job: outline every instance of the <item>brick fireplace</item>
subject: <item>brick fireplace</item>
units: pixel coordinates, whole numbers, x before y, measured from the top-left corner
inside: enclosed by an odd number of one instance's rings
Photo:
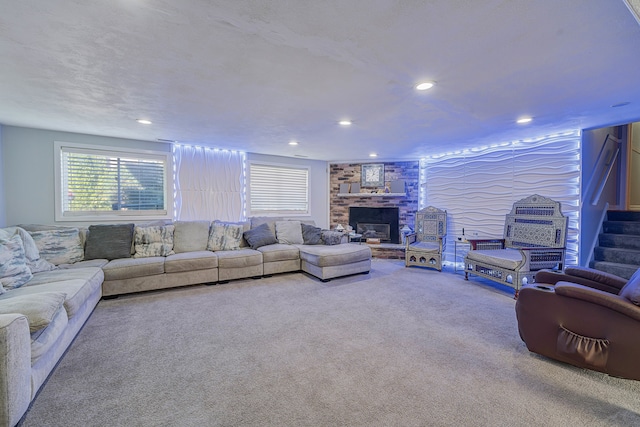
[[[403,180],[406,184],[406,193],[398,195],[396,193],[389,195],[382,193],[383,189],[367,188],[361,188],[359,194],[348,194],[340,193],[340,184],[361,183],[361,163],[330,164],[330,227],[333,228],[340,224],[345,227],[351,225],[349,212],[351,207],[378,208],[397,208],[397,225],[393,225],[393,234],[398,237],[396,243],[400,243],[400,230],[405,224],[414,229],[415,213],[418,209],[419,161],[408,161],[406,162],[384,162],[384,175],[385,183],[388,187],[391,181]]]

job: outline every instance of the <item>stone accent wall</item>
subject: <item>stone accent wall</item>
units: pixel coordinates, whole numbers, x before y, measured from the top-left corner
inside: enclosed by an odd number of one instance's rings
[[[361,163],[335,164],[330,164],[330,225],[332,229],[339,224],[348,225],[349,207],[399,207],[399,227],[406,225],[414,229],[415,213],[418,207],[419,181],[419,161],[407,161],[405,162],[369,162],[373,163],[385,163],[385,183],[387,188],[393,180],[404,179],[407,185],[407,196],[371,196],[366,194],[375,190],[371,188],[361,188],[360,192],[363,196],[342,197],[338,195],[341,183],[361,183]]]

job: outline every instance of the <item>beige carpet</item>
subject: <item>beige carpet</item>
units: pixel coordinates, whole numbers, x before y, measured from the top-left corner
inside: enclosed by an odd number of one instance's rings
[[[243,280],[209,287],[199,286],[129,296],[101,302],[23,420],[23,426],[496,426],[640,426],[640,382],[619,379],[561,364],[529,353],[518,336],[512,294],[476,280],[464,282],[463,275],[404,267],[401,261],[374,260],[371,274],[338,279],[324,283],[300,273],[280,275],[259,280]]]

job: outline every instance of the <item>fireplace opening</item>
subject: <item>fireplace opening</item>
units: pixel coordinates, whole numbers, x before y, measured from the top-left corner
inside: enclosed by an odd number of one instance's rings
[[[362,234],[364,238],[378,238],[381,242],[400,244],[399,223],[399,208],[395,207],[349,207],[349,224],[358,234]]]

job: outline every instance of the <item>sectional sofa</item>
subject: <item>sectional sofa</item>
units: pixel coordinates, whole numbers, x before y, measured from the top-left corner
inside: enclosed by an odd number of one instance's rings
[[[254,218],[242,223],[197,221],[165,223],[93,225],[85,228],[25,225],[0,229],[0,426],[13,426],[19,422],[42,386],[101,298],[137,292],[197,284],[225,283],[230,280],[251,277],[256,278],[301,270],[324,281],[340,276],[369,272],[371,265],[371,249],[365,245],[345,243],[345,234],[318,228],[311,224],[285,218]]]

